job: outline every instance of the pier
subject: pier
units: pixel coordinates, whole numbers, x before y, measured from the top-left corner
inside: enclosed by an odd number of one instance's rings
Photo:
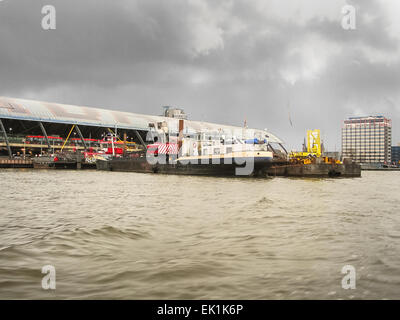
[[[33,161],[30,159],[14,159],[4,158],[0,158],[0,168],[33,168]]]

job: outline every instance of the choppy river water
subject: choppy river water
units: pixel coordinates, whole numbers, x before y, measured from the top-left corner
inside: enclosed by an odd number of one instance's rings
[[[345,179],[293,179],[287,178],[259,179],[221,178],[87,171],[0,170],[0,299],[44,299],[48,298],[65,299],[336,299],[400,298],[400,172],[363,172],[363,178]],[[41,268],[46,265],[53,265],[56,271],[56,290],[43,290]],[[346,265],[354,266],[356,273],[356,289],[342,289],[342,268]]]

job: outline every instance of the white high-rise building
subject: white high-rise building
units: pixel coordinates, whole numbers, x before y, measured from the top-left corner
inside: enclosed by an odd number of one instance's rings
[[[346,120],[344,120],[342,128],[342,154],[343,158],[349,158],[358,163],[376,163],[391,164],[391,153],[392,125],[391,120],[381,116],[369,116],[367,117],[352,117]]]

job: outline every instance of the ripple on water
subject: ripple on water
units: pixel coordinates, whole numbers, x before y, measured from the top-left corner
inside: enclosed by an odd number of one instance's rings
[[[400,254],[398,202],[400,172],[384,176],[374,172],[365,172],[362,179],[286,179],[280,178],[265,180],[202,178],[87,171],[0,171],[3,188],[0,195],[0,298],[143,298],[252,299],[299,298],[348,299],[350,295],[341,289],[341,268],[348,263],[357,268],[359,292],[350,294],[357,298],[399,298],[400,266],[397,258]],[[47,264],[55,265],[57,272],[57,296],[50,296],[40,288],[41,267]]]

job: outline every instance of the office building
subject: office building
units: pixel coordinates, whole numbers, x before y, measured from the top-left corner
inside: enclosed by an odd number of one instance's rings
[[[344,121],[342,127],[342,158],[349,158],[358,163],[372,163],[391,164],[391,147],[392,125],[391,120],[381,116],[369,116],[367,117],[352,117]]]
[[[399,146],[392,146],[392,163],[398,165],[400,165],[400,144],[397,145]]]

